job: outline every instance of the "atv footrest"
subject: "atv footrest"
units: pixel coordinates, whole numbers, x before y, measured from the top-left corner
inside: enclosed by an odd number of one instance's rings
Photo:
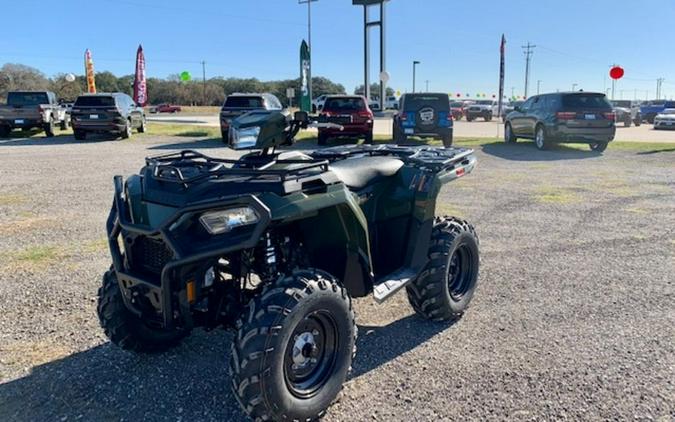
[[[393,295],[416,277],[418,272],[410,268],[402,268],[386,276],[382,277],[374,287],[373,292],[376,302],[381,303]]]

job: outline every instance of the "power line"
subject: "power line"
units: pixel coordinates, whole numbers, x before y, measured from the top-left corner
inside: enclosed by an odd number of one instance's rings
[[[527,98],[528,96],[528,88],[530,68],[530,62],[536,45],[532,45],[528,40],[527,46],[521,46],[523,47],[526,60],[525,80],[524,93],[524,97]]]

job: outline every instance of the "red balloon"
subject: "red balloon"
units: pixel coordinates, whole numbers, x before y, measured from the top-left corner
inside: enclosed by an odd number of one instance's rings
[[[619,66],[615,66],[610,69],[610,70],[609,74],[612,79],[616,80],[621,79],[624,75],[624,69]]]

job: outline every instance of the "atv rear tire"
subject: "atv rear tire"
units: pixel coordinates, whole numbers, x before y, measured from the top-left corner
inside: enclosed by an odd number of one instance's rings
[[[479,269],[479,263],[478,238],[473,227],[465,221],[453,217],[449,218],[437,218],[432,233],[430,246],[428,254],[429,260],[427,266],[420,276],[406,287],[409,301],[414,310],[423,317],[432,320],[455,320],[460,318],[467,308],[476,289]]]
[[[233,393],[248,416],[255,420],[314,420],[321,417],[340,391],[349,371],[355,349],[356,326],[350,297],[344,287],[330,274],[317,270],[298,270],[267,288],[249,303],[247,311],[237,323],[238,332],[233,342],[230,363]]]
[[[98,302],[97,311],[101,327],[112,343],[125,350],[142,353],[154,353],[164,351],[179,344],[188,333],[187,331],[170,331],[151,327],[144,321],[127,309],[124,303],[114,270],[108,270],[103,277],[103,282],[98,292]]]

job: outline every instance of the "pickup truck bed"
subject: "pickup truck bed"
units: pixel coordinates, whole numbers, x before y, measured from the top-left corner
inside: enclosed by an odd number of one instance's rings
[[[41,92],[12,92],[8,93],[8,105],[0,105],[0,137],[7,137],[13,129],[27,130],[34,129],[44,130],[47,137],[54,136],[55,127],[60,126],[62,130],[67,128],[69,119],[65,108],[57,104],[55,95],[50,92],[43,91]]]

